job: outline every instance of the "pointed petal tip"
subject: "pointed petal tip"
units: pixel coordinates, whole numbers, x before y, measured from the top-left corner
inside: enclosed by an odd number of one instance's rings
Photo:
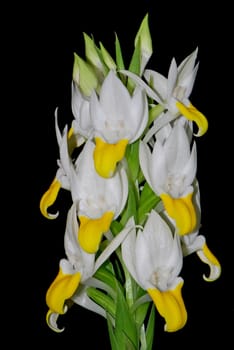
[[[43,195],[41,198],[39,206],[41,211],[42,215],[48,219],[54,219],[58,217],[59,213],[60,212],[54,213],[56,214],[48,213],[48,208],[54,204],[57,198],[61,185],[57,178],[54,178],[49,188]]]
[[[205,276],[207,275],[203,274],[203,279],[208,282],[211,282],[216,280],[220,277],[221,273],[222,270],[221,265],[218,260],[210,250],[207,245],[206,243],[205,243],[202,248],[202,249],[197,251],[197,254],[201,260],[201,261],[205,263],[209,266],[210,270],[209,276]]]
[[[49,309],[46,316],[46,320],[47,324],[51,330],[52,329],[54,332],[58,333],[62,333],[65,329],[65,327],[61,328],[59,328],[57,322],[59,315],[60,314],[56,313]]]
[[[221,273],[222,270],[220,265],[214,265],[210,268],[210,272],[209,276],[207,276],[204,274],[202,275],[203,279],[207,282],[211,282],[215,281],[220,277]]]

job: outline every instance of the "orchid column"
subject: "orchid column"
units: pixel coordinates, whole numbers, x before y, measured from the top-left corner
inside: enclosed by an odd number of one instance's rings
[[[152,53],[152,42],[146,13],[135,38],[133,54],[127,70],[117,34],[115,38],[115,59],[110,55],[101,42],[99,48],[93,39],[85,33],[85,60],[75,53],[71,90],[72,94],[71,105],[74,118],[70,126],[66,125],[61,133],[58,126],[57,108],[55,115],[55,127],[59,151],[58,167],[55,176],[40,202],[41,213],[48,219],[56,219],[59,213],[53,213],[50,207],[56,206],[56,200],[61,188],[70,191],[72,204],[67,213],[64,241],[66,258],[61,258],[57,275],[45,294],[48,311],[46,319],[49,327],[56,332],[64,331],[58,325],[58,316],[65,314],[74,303],[93,311],[107,319],[108,331],[112,350],[134,349],[149,350],[153,347],[156,308],[165,321],[164,331],[175,332],[186,325],[187,313],[182,291],[184,280],[181,274],[185,256],[195,252],[202,261],[210,266],[210,275],[203,278],[207,281],[215,281],[221,273],[220,263],[209,249],[204,236],[199,234],[201,218],[199,183],[197,176],[197,157],[196,138],[205,134],[208,128],[207,118],[191,104],[189,99],[198,68],[195,64],[197,49],[178,66],[173,58],[167,78],[157,72],[146,68]],[[198,133],[193,133],[193,122],[198,126]]]

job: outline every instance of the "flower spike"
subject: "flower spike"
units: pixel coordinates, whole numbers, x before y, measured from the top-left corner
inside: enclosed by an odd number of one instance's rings
[[[59,152],[58,167],[52,183],[41,198],[39,207],[43,216],[54,220],[60,213],[50,213],[49,208],[54,205],[61,188],[69,192],[71,204],[67,214],[64,239],[65,256],[59,260],[58,272],[47,291],[45,299],[48,309],[46,320],[49,327],[57,333],[63,332],[65,327],[60,327],[58,321],[73,305],[78,305],[105,318],[107,322],[111,349],[151,350],[154,346],[155,308],[164,321],[164,332],[174,333],[185,327],[188,317],[182,291],[185,281],[180,275],[187,256],[193,253],[208,267],[208,273],[202,276],[206,282],[216,281],[221,276],[221,264],[209,248],[202,230],[199,183],[197,176],[197,141],[208,131],[208,119],[191,103],[190,98],[199,66],[197,62],[198,47],[177,65],[176,59],[172,57],[167,76],[147,67],[153,52],[147,12],[135,36],[133,53],[128,63],[124,62],[124,55],[118,37],[115,32],[115,58],[100,40],[96,46],[93,37],[84,33],[85,53],[84,58],[75,53],[71,83],[71,110],[73,117],[70,125],[66,124],[61,132],[58,121],[58,108],[55,109],[55,131]]]

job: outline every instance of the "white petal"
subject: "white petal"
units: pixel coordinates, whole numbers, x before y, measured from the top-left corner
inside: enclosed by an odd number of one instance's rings
[[[146,180],[153,190],[153,184],[151,180],[151,162],[152,156],[150,150],[148,146],[144,141],[140,141],[139,148],[139,157],[141,169],[144,175]]]
[[[72,300],[77,304],[85,308],[102,316],[106,318],[106,311],[101,307],[89,298],[87,294],[86,293],[86,288],[88,288],[84,286],[80,288],[79,288],[77,293],[76,293],[72,296]]]
[[[186,187],[192,184],[196,175],[197,169],[197,157],[196,144],[194,141],[194,145],[193,145],[190,157],[187,163],[182,171],[182,175],[185,178],[184,185]]]
[[[183,255],[185,256],[189,255],[202,249],[202,248],[205,243],[205,237],[201,235],[197,235],[198,232],[182,236],[181,238],[183,245],[182,243]]]
[[[137,87],[134,92],[134,94],[131,103],[131,108],[128,119],[126,117],[126,122],[128,127],[131,132],[132,137],[130,139],[130,143],[132,143],[138,139],[140,137],[144,130],[147,124],[148,120],[148,106],[146,94],[143,92],[141,88]]]
[[[159,214],[152,209],[144,228],[142,233],[141,231],[137,236],[136,245],[136,267],[138,276],[142,283],[146,288],[150,288],[150,278],[154,271],[161,267],[167,267],[167,263],[170,256],[172,252],[173,244],[173,237],[169,227]]]
[[[198,50],[198,46],[194,51],[181,62],[178,68],[179,81],[180,83],[193,71],[195,63],[197,56]]]
[[[55,129],[56,135],[58,146],[60,146],[62,138],[62,136],[58,126],[58,108],[56,108],[55,111]]]
[[[124,240],[129,233],[133,230],[135,226],[134,222],[133,217],[129,219],[124,229],[119,233],[115,237],[109,244],[105,249],[100,255],[97,259],[95,263],[95,273],[98,269],[109,257],[120,245]]]
[[[110,70],[102,85],[100,93],[100,103],[103,109],[108,116],[109,121],[118,119],[123,113],[128,111],[130,107],[131,98],[129,93],[126,87],[114,72],[115,71]]]
[[[121,247],[122,253],[122,257],[125,264],[129,272],[136,281],[139,282],[137,277],[135,265],[136,263],[135,249],[136,239],[136,231],[134,227],[129,233],[125,239],[122,243]]]
[[[73,203],[68,213],[67,220],[65,235],[64,240],[65,251],[68,258],[75,270],[81,272],[81,281],[84,281],[92,276],[94,272],[94,268],[95,254],[90,254],[84,251],[80,246],[78,240],[78,233],[79,227],[77,219],[76,203]]]
[[[129,71],[125,70],[120,70],[119,72],[125,75],[130,77],[134,81],[145,90],[147,95],[152,98],[159,103],[163,105],[163,102],[161,98],[153,89],[149,87],[149,85],[144,82],[139,76]]]
[[[193,88],[194,84],[198,69],[199,65],[198,63],[196,66],[191,73],[191,74],[186,77],[180,85],[181,86],[186,88],[184,97],[188,99],[189,98]]]
[[[161,101],[165,102],[167,97],[167,78],[165,77],[161,74],[155,71],[148,69],[146,69],[144,75],[145,78],[150,85],[152,84],[153,88],[157,93],[157,94],[160,98]]]
[[[188,138],[186,133],[184,129],[180,123],[176,123],[172,130],[172,131],[167,140],[164,147],[165,149],[165,154],[167,158],[167,165],[171,172],[180,173],[181,171],[184,167],[188,160],[190,156],[190,146]]]
[[[177,117],[174,115],[168,111],[169,112],[164,112],[160,114],[154,122],[153,126],[151,127],[145,136],[143,140],[146,142],[148,142],[153,135],[157,135],[155,134],[162,128],[166,126]]]
[[[176,85],[177,81],[177,65],[175,59],[173,58],[170,65],[168,74],[167,89],[167,102],[170,99],[173,94],[173,91]]]
[[[123,210],[128,196],[128,178],[125,169],[120,164],[117,169],[117,171],[113,177],[114,180],[117,176],[119,179],[118,183],[112,185],[118,191],[116,199],[112,196],[113,192],[110,188],[109,193],[111,196],[110,200],[115,200],[115,204],[116,206],[115,212],[114,219],[118,217]]]
[[[73,81],[72,80],[71,95],[71,106],[72,112],[75,118],[78,119],[80,118],[80,110],[82,99],[82,95],[75,82]]]
[[[181,271],[183,263],[183,252],[181,246],[180,240],[180,236],[178,234],[174,233],[173,246],[172,245],[171,253],[168,258],[167,263],[167,268],[171,270],[170,279],[168,280],[168,284],[171,284]]]
[[[151,180],[153,187],[154,191],[159,195],[164,191],[163,189],[167,178],[168,172],[164,147],[162,145],[159,141],[156,141],[156,142],[153,149],[151,160],[151,167],[150,172]]]

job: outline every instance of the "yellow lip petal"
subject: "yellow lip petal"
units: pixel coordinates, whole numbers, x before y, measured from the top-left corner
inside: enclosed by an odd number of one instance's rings
[[[221,273],[221,266],[217,258],[215,257],[206,244],[205,243],[202,249],[202,250],[197,251],[197,254],[201,260],[205,263],[209,265],[210,269],[210,273],[208,278],[204,274],[203,276],[204,280],[208,281],[209,282],[213,281],[219,278]]]
[[[189,106],[185,106],[185,105],[178,101],[177,100],[176,105],[182,115],[184,116],[189,120],[193,121],[197,124],[198,128],[198,134],[197,132],[196,136],[201,136],[206,133],[206,132],[208,128],[208,122],[205,116],[199,111],[190,103]]]
[[[165,326],[165,331],[170,332],[174,332],[183,328],[187,321],[187,313],[182,296],[181,289],[182,291],[183,282],[180,282],[174,290],[164,291],[160,291],[157,289],[148,289],[147,291],[151,297],[157,309],[160,314],[166,321]]]
[[[163,202],[165,209],[170,217],[175,220],[177,229],[180,235],[184,235],[192,232],[196,225],[196,213],[192,200],[193,193],[191,193],[184,197],[178,198],[173,198],[168,195],[169,194],[164,193],[160,195],[160,196]]]
[[[48,213],[47,210],[49,206],[53,205],[56,199],[61,186],[60,182],[55,178],[51,184],[48,190],[45,192],[40,201],[40,210],[43,216],[44,216],[49,219],[55,219],[58,215],[58,213],[54,214]]]
[[[73,274],[64,274],[61,268],[60,267],[58,274],[55,279],[50,286],[46,294],[46,301],[47,305],[51,311],[52,312],[60,314],[64,314],[66,312],[65,303],[66,300],[71,298],[72,296],[75,292],[78,287],[80,282],[81,276],[80,272],[77,272]]]
[[[68,139],[69,139],[74,135],[74,131],[73,127],[71,127],[68,132]]]
[[[108,231],[113,218],[114,214],[113,212],[105,212],[102,217],[95,219],[89,218],[85,216],[79,216],[80,224],[78,235],[78,240],[81,246],[86,252],[91,253],[96,253],[99,247],[103,234]]]
[[[121,160],[122,160],[125,154],[127,143],[128,145],[128,140],[126,139],[119,140],[116,144],[111,144],[104,142],[101,138],[97,137],[96,136],[95,141],[96,145],[94,151],[94,160],[95,168],[98,174],[103,177],[107,178],[111,177],[114,173],[116,168],[117,163]]]

